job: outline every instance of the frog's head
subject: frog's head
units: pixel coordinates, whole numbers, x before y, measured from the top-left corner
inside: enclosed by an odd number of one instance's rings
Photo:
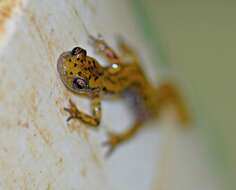
[[[102,86],[103,69],[96,60],[92,58],[87,56],[86,50],[83,50],[85,49],[79,47],[75,47],[71,51],[65,52],[60,55],[58,59],[57,65],[57,69],[59,73],[61,79],[65,86],[75,93],[80,94],[91,95],[95,94],[99,92]]]

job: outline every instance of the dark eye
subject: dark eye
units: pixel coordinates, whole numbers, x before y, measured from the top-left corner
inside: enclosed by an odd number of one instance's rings
[[[82,55],[86,56],[86,50],[83,49],[79,47],[76,47],[72,49],[71,54],[73,55],[75,55],[84,54]]]
[[[73,81],[73,88],[78,89],[83,89],[87,87],[87,83],[84,79],[80,78],[75,78]]]

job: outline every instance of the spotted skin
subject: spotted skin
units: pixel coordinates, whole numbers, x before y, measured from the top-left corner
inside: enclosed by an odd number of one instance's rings
[[[119,46],[121,53],[121,57],[103,40],[90,36],[90,40],[96,51],[108,61],[110,64],[104,67],[99,64],[97,60],[87,55],[87,51],[79,47],[75,47],[72,51],[65,52],[61,54],[58,60],[57,67],[61,80],[68,89],[76,94],[86,96],[90,98],[92,103],[91,104],[92,114],[87,114],[79,110],[74,103],[70,100],[70,107],[65,109],[70,115],[67,120],[77,119],[93,127],[98,127],[101,119],[101,99],[107,94],[123,98],[130,103],[130,107],[134,108],[135,118],[134,124],[127,130],[121,133],[114,133],[112,132],[108,134],[108,140],[103,144],[109,147],[108,155],[119,145],[127,141],[131,138],[144,126],[143,123],[159,115],[162,107],[168,104],[171,104],[175,106],[178,117],[182,123],[187,123],[189,120],[189,115],[185,105],[174,85],[169,81],[161,83],[158,88],[157,88],[148,81],[140,65],[138,57],[134,51],[123,41],[119,41]]]

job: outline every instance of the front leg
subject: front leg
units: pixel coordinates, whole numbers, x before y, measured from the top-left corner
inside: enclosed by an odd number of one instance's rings
[[[97,38],[93,37],[95,36],[90,35],[89,37],[92,44],[97,52],[99,53],[108,60],[109,63],[114,64],[121,64],[122,62],[117,54],[104,40]]]
[[[91,109],[92,107],[92,115],[90,115],[80,111],[76,106],[71,100],[69,100],[70,106],[70,108],[64,108],[65,111],[69,112],[70,116],[68,117],[67,121],[70,121],[72,119],[77,119],[91,126],[96,127],[100,124],[101,116],[101,106],[100,97],[98,96],[92,98]]]

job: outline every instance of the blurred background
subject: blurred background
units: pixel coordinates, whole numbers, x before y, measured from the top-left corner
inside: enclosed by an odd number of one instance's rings
[[[224,1],[217,0],[193,1],[181,0],[177,1],[171,0],[134,0],[133,5],[135,12],[141,26],[142,30],[153,49],[153,53],[160,51],[161,64],[158,65],[159,68],[172,68],[177,72],[177,76],[184,85],[186,89],[186,93],[191,101],[194,110],[196,126],[199,130],[204,144],[207,150],[209,159],[210,159],[217,175],[224,181],[225,189],[235,189],[236,165],[235,166],[236,157],[235,144],[236,146],[235,129],[235,113],[236,105],[235,73],[236,69],[235,62],[236,38],[236,26],[235,22],[236,14],[236,2],[228,0]]]

